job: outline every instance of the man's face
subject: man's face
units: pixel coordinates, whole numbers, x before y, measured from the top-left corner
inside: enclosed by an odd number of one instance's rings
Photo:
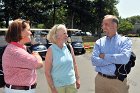
[[[103,32],[107,35],[105,36],[111,37],[115,35],[116,33],[115,27],[114,24],[111,19],[103,19],[102,26]]]

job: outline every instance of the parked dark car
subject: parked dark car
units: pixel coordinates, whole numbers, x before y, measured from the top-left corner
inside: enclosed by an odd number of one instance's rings
[[[39,54],[42,58],[44,60],[46,55],[47,49],[47,47],[45,45],[41,44],[34,44],[36,45],[32,45],[28,48],[31,49],[28,51],[34,52],[38,52]]]
[[[46,37],[48,33],[48,32],[43,31],[39,30],[36,30],[33,34],[33,35],[32,39],[33,37],[33,42],[29,47],[29,48],[31,51],[31,52],[35,51],[33,52],[38,52],[44,61],[46,55],[47,49],[49,45],[48,40],[47,41]]]
[[[77,31],[71,35],[74,36],[91,36],[93,35],[89,32]]]
[[[86,51],[82,43],[83,42],[79,42],[75,41],[77,42],[71,42],[71,44],[74,50],[74,52],[76,55],[79,54],[84,54]]]

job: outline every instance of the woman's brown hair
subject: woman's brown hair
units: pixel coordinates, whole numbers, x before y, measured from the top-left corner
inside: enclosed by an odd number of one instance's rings
[[[21,19],[17,19],[15,20],[9,25],[7,33],[5,38],[8,43],[13,42],[17,42],[21,40],[22,38],[21,33],[27,26],[28,23],[29,25],[29,21],[26,21]]]

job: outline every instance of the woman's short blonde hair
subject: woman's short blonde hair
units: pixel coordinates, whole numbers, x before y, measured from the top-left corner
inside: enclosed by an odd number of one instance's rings
[[[56,43],[57,35],[59,34],[57,34],[61,29],[65,29],[67,27],[63,24],[57,24],[53,26],[49,32],[47,36],[47,39],[52,43]]]

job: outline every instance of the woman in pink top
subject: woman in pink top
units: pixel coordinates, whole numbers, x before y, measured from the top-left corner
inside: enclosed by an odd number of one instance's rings
[[[30,30],[30,28],[29,21],[21,20],[22,19],[17,19],[11,23],[8,29],[6,36],[6,41],[9,43],[6,48],[3,55],[2,60],[3,64],[4,78],[6,83],[5,88],[5,93],[35,93],[36,83],[37,78],[36,69],[40,68],[44,65],[43,64],[42,60],[38,53],[35,53],[29,54],[26,49],[25,43],[31,42],[31,40],[30,35],[32,34]]]

